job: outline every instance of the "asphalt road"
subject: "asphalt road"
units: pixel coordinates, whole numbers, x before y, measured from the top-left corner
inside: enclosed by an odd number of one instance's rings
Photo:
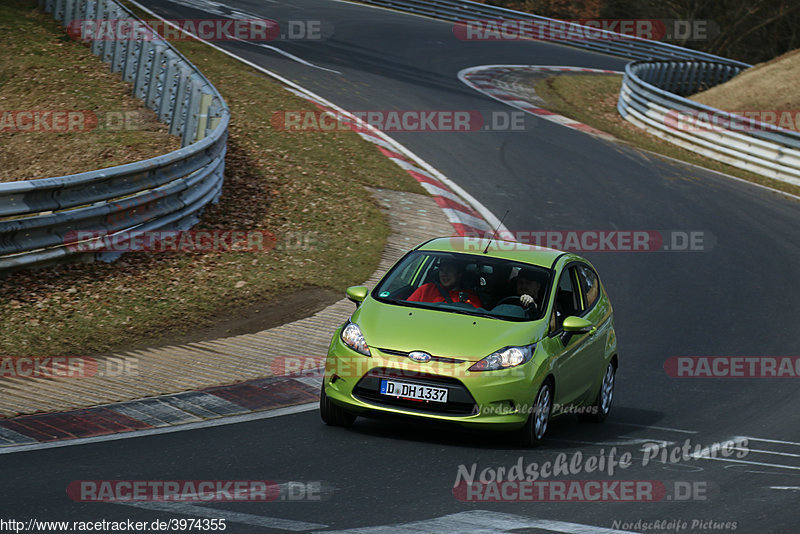
[[[705,251],[601,252],[584,254],[595,264],[614,304],[621,362],[612,414],[604,425],[583,425],[571,416],[555,422],[544,447],[525,452],[506,437],[467,433],[434,427],[359,419],[351,431],[324,427],[315,412],[202,430],[3,456],[2,510],[20,518],[67,520],[186,518],[201,512],[230,518],[229,532],[266,532],[278,530],[324,531],[376,526],[422,522],[419,532],[501,531],[517,527],[516,532],[586,532],[573,524],[631,530],[637,520],[686,520],[684,531],[728,532],[693,521],[736,522],[738,532],[796,532],[800,491],[800,395],[796,379],[678,379],[667,376],[662,365],[671,356],[800,356],[798,280],[800,276],[797,201],[757,187],[600,140],[529,116],[524,131],[408,132],[390,134],[448,176],[500,217],[509,208],[506,226],[513,230],[644,230],[705,232]],[[301,63],[271,49],[238,42],[223,43],[224,48],[295,81],[349,110],[476,110],[488,114],[512,110],[464,86],[455,76],[462,68],[487,64],[567,65],[620,70],[624,60],[561,46],[534,42],[466,42],[456,39],[447,23],[335,1],[228,1],[228,8],[197,0],[185,4],[150,0],[144,3],[166,18],[202,18],[230,8],[278,21],[319,19],[332,34],[321,40],[279,41],[267,43],[308,63]],[[651,502],[492,503],[459,501],[452,490],[460,466],[511,467],[521,455],[524,463],[554,461],[559,453],[601,456],[614,448],[632,453],[632,465],[610,476],[582,475],[561,478],[660,481],[670,497]],[[77,503],[65,495],[69,481],[86,479],[323,481],[325,498],[319,501],[174,505],[158,510],[105,503]],[[643,442],[705,445],[748,436],[748,452],[740,457],[643,464]],[[674,491],[676,487],[696,489],[687,501]]]
[[[547,444],[533,452],[520,449],[509,436],[473,433],[400,421],[360,420],[349,430],[322,426],[316,411],[233,425],[164,435],[14,454],[3,458],[3,509],[9,517],[65,521],[146,521],[204,517],[227,518],[229,532],[310,531],[325,532],[439,519],[420,528],[422,532],[471,532],[463,523],[449,517],[471,511],[484,511],[484,521],[490,521],[487,532],[503,531],[505,523],[491,514],[506,514],[522,524],[532,525],[541,520],[559,521],[555,532],[595,532],[575,529],[577,524],[624,530],[615,521],[631,524],[639,520],[736,521],[739,532],[792,532],[797,501],[794,492],[768,489],[769,485],[791,485],[797,478],[782,474],[753,474],[766,468],[711,460],[665,463],[640,450],[643,442],[675,442],[667,450],[688,440],[706,445],[725,436],[707,430],[689,434],[688,429],[644,428],[629,425],[626,421],[658,419],[661,414],[623,404],[605,425],[583,425],[570,418],[557,420],[551,428]],[[583,480],[650,481],[665,492],[656,502],[580,503],[499,502],[462,502],[453,491],[459,473],[504,467],[508,470],[522,458],[522,464],[555,462],[561,452],[570,460],[578,450],[587,458],[620,458],[630,452],[630,465],[588,475],[554,478]],[[77,502],[65,491],[75,480],[179,481],[184,480],[265,480],[316,483],[317,487],[307,499],[292,501],[288,494],[271,502],[197,502],[141,503],[134,506],[103,502]],[[752,448],[791,451],[791,447],[751,441]],[[388,530],[369,530],[364,532],[404,532],[394,525]],[[782,463],[800,466],[796,458]]]

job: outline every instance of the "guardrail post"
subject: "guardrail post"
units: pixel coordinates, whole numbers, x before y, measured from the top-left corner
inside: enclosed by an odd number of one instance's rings
[[[83,41],[84,33],[86,26],[92,23],[92,17],[94,17],[96,12],[98,0],[85,0],[83,12],[81,18],[74,27],[77,33],[77,39]],[[91,43],[88,44],[91,48]]]
[[[115,50],[117,46],[119,11],[116,7],[112,5],[108,13],[111,18],[112,23],[109,28],[111,35],[106,32],[103,33],[104,38],[103,43],[101,59],[105,62],[111,64],[113,60]]]
[[[56,0],[52,13],[56,20],[63,23],[64,18],[65,2],[67,0]]]
[[[120,72],[123,68],[123,62],[127,54],[128,47],[130,46],[132,36],[125,37],[120,34],[119,20],[117,24],[117,29],[115,37],[115,43],[112,60],[111,61],[111,68],[112,72]]]
[[[214,96],[208,110],[208,119],[205,137],[207,136],[216,129],[220,122],[224,108],[224,104],[218,96]]]
[[[210,94],[202,94],[200,98],[199,111],[197,121],[197,130],[195,136],[195,141],[206,137],[208,131],[209,115],[209,109],[214,96]]]
[[[133,95],[141,100],[146,102],[148,91],[149,70],[152,66],[153,57],[155,53],[152,41],[147,40],[142,42],[141,48],[137,62],[134,80]]]
[[[137,71],[137,60],[141,57],[143,42],[141,38],[136,38],[128,42],[122,62],[122,79],[127,82],[133,82]],[[135,86],[134,88],[134,95],[135,93]]]
[[[692,62],[687,68],[687,94],[691,95],[699,91],[699,80],[698,71],[699,67],[697,63]]]
[[[63,20],[60,21],[66,26],[73,20],[74,14],[76,7],[77,0],[66,0],[63,11]]]
[[[99,21],[105,19],[106,7],[106,0],[97,0],[95,6],[93,23],[96,25]],[[100,56],[103,44],[102,39],[98,39],[95,31],[94,39],[91,42],[91,50],[94,55]]]
[[[72,20],[80,20],[86,18],[86,14],[87,4],[88,0],[77,0],[75,4],[75,10],[72,17]]]
[[[167,70],[163,64],[164,60],[165,48],[161,43],[155,45],[155,52],[152,57],[152,61],[150,65],[147,82],[147,95],[145,100],[146,106],[155,111],[158,111],[158,100],[162,91],[163,93],[162,71]]]
[[[166,60],[167,62],[163,82],[163,88],[160,95],[160,100],[157,111],[160,121],[167,123],[172,111],[177,105],[177,88],[178,82],[177,78],[178,70],[176,59],[168,55]]]
[[[719,85],[724,79],[724,70],[723,66],[719,65],[714,65],[711,69],[712,75],[711,84],[715,85]]]
[[[190,72],[186,69],[178,67],[177,76],[177,86],[175,92],[175,98],[172,109],[170,122],[170,134],[182,137],[182,142],[185,142],[185,137],[184,126],[186,122],[186,112],[187,106],[186,102],[189,96],[189,91],[191,79]]]

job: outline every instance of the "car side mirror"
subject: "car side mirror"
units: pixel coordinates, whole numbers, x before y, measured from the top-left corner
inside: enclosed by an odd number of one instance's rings
[[[366,297],[368,293],[368,288],[364,286],[352,286],[347,288],[346,293],[347,298],[353,302],[358,307],[363,301]]]
[[[596,331],[596,327],[589,321],[583,318],[575,316],[569,316],[563,320],[563,331],[571,333],[587,333],[591,334]]]

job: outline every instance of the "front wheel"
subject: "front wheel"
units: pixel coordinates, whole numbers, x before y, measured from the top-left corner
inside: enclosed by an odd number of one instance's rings
[[[588,412],[580,414],[579,417],[586,421],[599,423],[604,421],[609,413],[614,394],[615,378],[615,368],[613,362],[609,362],[603,377],[597,397],[593,405],[590,406]]]
[[[535,400],[532,411],[523,429],[523,444],[528,447],[533,447],[537,446],[542,442],[548,426],[552,409],[552,405],[553,399],[551,382],[545,381],[540,388]]]
[[[328,398],[325,392],[325,387],[323,383],[320,395],[320,415],[322,420],[328,425],[333,426],[348,427],[352,425],[356,418],[354,414],[349,413],[339,406],[331,402]]]

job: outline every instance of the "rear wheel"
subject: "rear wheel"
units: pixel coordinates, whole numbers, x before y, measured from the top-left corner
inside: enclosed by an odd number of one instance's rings
[[[328,398],[325,392],[325,386],[323,385],[321,389],[320,398],[320,415],[325,424],[332,426],[348,427],[352,425],[356,418],[356,416],[348,412],[339,406],[331,402]]]
[[[603,377],[597,397],[593,405],[589,406],[589,411],[585,413],[579,414],[579,418],[586,421],[598,423],[604,421],[609,413],[614,394],[615,378],[615,374],[616,370],[613,362],[609,362]]]
[[[529,447],[533,447],[537,446],[542,442],[548,426],[552,409],[553,395],[551,381],[545,381],[540,388],[533,405],[533,408],[523,429],[523,444]]]

